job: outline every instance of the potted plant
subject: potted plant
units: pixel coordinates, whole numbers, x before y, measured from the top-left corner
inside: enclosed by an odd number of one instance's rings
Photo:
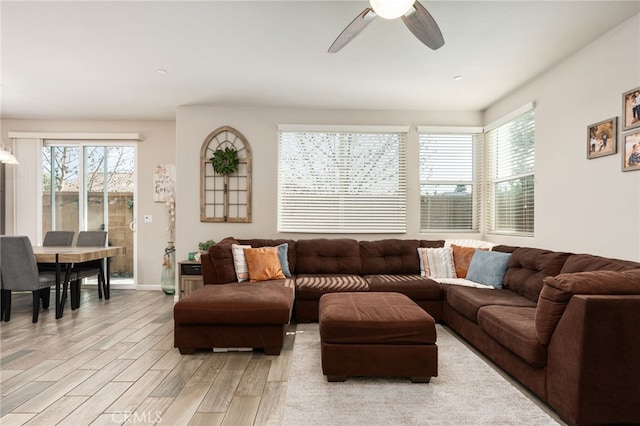
[[[207,252],[210,246],[214,245],[215,243],[216,242],[210,239],[206,241],[198,243],[198,248],[200,252]]]

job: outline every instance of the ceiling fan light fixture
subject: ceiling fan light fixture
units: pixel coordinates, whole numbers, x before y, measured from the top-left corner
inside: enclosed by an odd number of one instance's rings
[[[411,8],[416,0],[370,0],[371,7],[376,14],[377,15],[385,19],[395,19],[407,13]]]

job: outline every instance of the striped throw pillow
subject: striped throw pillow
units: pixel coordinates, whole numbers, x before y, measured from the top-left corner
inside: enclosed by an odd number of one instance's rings
[[[421,275],[432,278],[456,278],[455,266],[453,261],[452,250],[450,247],[445,247],[441,248],[418,248],[418,252],[420,260],[420,265]]]
[[[236,274],[237,280],[239,282],[247,281],[249,278],[248,266],[247,265],[244,253],[244,248],[251,248],[251,245],[244,245],[232,244],[232,251],[234,266]]]

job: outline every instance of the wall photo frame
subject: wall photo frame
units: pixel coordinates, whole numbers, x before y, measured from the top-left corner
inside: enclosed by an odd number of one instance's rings
[[[169,194],[174,190],[175,176],[175,164],[155,164],[153,172],[153,198],[154,202],[166,202]]]
[[[617,117],[614,117],[588,126],[587,131],[587,159],[591,159],[599,157],[611,155],[617,153]]]
[[[622,130],[625,131],[640,127],[640,87],[637,87],[622,94]]]
[[[622,149],[622,171],[625,172],[625,171],[640,170],[640,131],[638,132],[625,135],[624,139],[624,143]]]

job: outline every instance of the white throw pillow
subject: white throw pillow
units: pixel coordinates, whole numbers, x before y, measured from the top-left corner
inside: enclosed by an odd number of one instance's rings
[[[435,281],[441,284],[450,285],[457,285],[478,288],[495,289],[495,287],[478,283],[468,280],[464,278],[434,278],[434,282]]]
[[[251,245],[244,245],[232,244],[232,253],[237,280],[239,282],[247,281],[249,278],[248,268],[245,257],[244,252],[244,248],[251,248]]]
[[[452,251],[451,247],[445,247],[441,248],[417,248],[420,260],[420,264],[421,276],[425,276],[431,278],[456,278],[455,268],[453,260]]]
[[[495,245],[494,243],[487,241],[480,240],[474,239],[446,239],[444,245],[446,247],[450,247],[452,244],[463,247],[469,247],[486,249],[491,250]]]

